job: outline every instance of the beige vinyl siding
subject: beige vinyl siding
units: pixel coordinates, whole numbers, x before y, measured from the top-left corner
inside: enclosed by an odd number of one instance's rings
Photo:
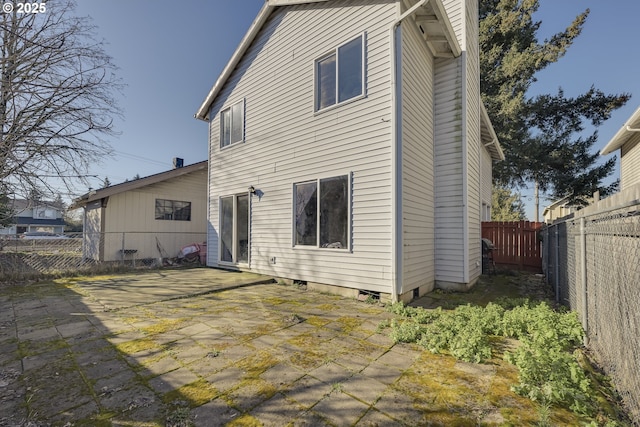
[[[640,133],[635,133],[633,137],[621,147],[621,191],[640,183]]]
[[[198,171],[148,186],[109,196],[104,214],[104,260],[118,260],[121,256],[119,252],[123,245],[123,233],[125,249],[135,249],[137,258],[160,258],[156,242],[156,236],[169,257],[176,257],[180,248],[190,243],[203,242],[206,236],[206,208],[207,192],[206,171]],[[191,221],[155,220],[155,199],[160,199],[191,202]]]
[[[463,50],[466,50],[466,41],[464,31],[464,22],[465,24],[464,15],[464,0],[441,0],[456,35],[458,42]]]
[[[418,287],[425,287],[429,290],[433,289],[435,277],[434,230],[434,212],[433,135],[433,58],[413,22],[406,22],[402,27],[402,124],[402,208],[403,228],[402,232],[403,254],[402,294]]]
[[[96,201],[86,206],[85,211],[83,227],[83,257],[86,259],[90,259],[98,261],[104,261],[100,251],[101,233],[102,223],[103,219],[101,201]]]
[[[462,150],[463,146],[462,121],[462,58],[454,59],[436,59],[434,81],[435,117],[434,125],[435,135],[434,147],[435,157],[435,253],[436,281],[460,283],[463,281],[464,262],[463,249],[463,237],[464,223]]]
[[[395,16],[395,3],[391,1],[374,3],[342,1],[291,6],[276,9],[240,62],[212,106],[210,114],[210,185],[208,265],[218,266],[219,197],[245,193],[252,184],[262,195],[251,197],[250,258],[248,268],[255,272],[305,281],[385,292],[391,292],[391,161],[389,24]],[[293,183],[348,174],[351,178],[351,250],[340,250],[292,247],[293,223]],[[365,32],[366,53],[366,97],[324,112],[314,113],[314,60]],[[245,143],[219,149],[219,110],[245,98]],[[276,264],[269,262],[275,256]]]
[[[481,153],[483,149],[481,145],[480,130],[481,125],[480,98],[479,50],[478,41],[478,7],[477,0],[466,0],[465,14],[466,20],[466,53],[462,56],[465,58],[467,98],[466,104],[467,156],[467,199],[469,252],[467,268],[469,269],[469,283],[473,282],[480,276],[482,259],[481,246],[481,185],[480,181],[481,173]]]

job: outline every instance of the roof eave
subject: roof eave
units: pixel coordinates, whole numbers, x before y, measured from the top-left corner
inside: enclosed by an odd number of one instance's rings
[[[485,145],[491,154],[493,160],[500,161],[505,161],[505,156],[494,129],[484,103],[480,100],[481,112],[481,123],[483,121],[492,141]],[[491,150],[488,148],[490,147],[494,148]]]
[[[618,131],[613,137],[605,146],[600,152],[601,156],[607,155],[619,149],[626,143],[629,138],[631,131],[627,129],[628,127],[637,128],[640,124],[640,106]]]
[[[450,48],[452,52],[453,57],[458,58],[462,53],[462,49],[458,41],[455,31],[447,14],[444,6],[440,0],[432,0],[432,6],[435,5],[434,10],[438,19],[445,28],[445,36],[448,42]]]

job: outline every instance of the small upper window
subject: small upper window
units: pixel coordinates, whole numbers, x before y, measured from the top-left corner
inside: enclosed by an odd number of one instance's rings
[[[315,64],[316,82],[316,111],[353,99],[364,94],[364,34],[355,39],[343,44],[327,55],[317,60]]]
[[[243,100],[220,112],[220,144],[221,148],[228,146],[235,143],[244,141],[244,100]]]

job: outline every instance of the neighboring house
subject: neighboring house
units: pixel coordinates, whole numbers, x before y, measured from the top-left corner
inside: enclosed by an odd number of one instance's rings
[[[639,107],[599,153],[604,156],[620,150],[620,190],[624,191],[633,186],[640,183],[640,109]]]
[[[630,117],[600,152],[601,156],[605,156],[620,150],[620,192],[600,200],[592,205],[583,210],[586,215],[600,210],[610,210],[630,204],[637,205],[637,200],[640,200],[640,106]]]
[[[54,202],[49,202],[17,199],[15,200],[9,200],[9,204],[14,213],[13,224],[5,228],[0,228],[0,233],[5,235],[9,234],[13,235],[28,232],[40,232],[63,233],[65,223],[63,217],[64,209]]]
[[[569,203],[569,197],[565,197],[554,202],[550,205],[544,208],[543,215],[545,223],[551,223],[557,219],[562,218],[575,212],[581,208],[581,206],[575,205]]]
[[[114,261],[133,258],[137,259],[175,257],[181,248],[191,243],[202,243],[206,236],[206,213],[208,162],[204,161],[187,166],[177,167],[168,171],[89,192],[76,200],[70,209],[83,208],[83,253],[85,258],[101,261]]]
[[[473,285],[481,274],[481,220],[490,217],[492,162],[504,157],[479,96],[478,0],[412,1],[376,0],[268,0],[195,116],[209,122],[210,147],[208,266],[245,270],[306,282],[308,286],[354,295],[372,292],[396,299],[408,300],[439,287],[465,289]]]

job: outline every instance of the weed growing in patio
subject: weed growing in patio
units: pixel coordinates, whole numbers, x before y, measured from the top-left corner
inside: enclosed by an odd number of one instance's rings
[[[584,332],[575,312],[561,312],[554,310],[545,302],[534,303],[524,299],[512,300],[501,300],[497,303],[488,303],[486,307],[467,305],[459,306],[453,310],[429,310],[405,306],[401,303],[391,304],[389,311],[401,317],[382,324],[380,328],[391,327],[390,337],[397,342],[414,342],[435,354],[444,353],[466,362],[481,363],[488,361],[496,351],[495,346],[502,340],[512,338],[519,340],[520,344],[513,349],[504,353],[504,359],[517,367],[519,384],[510,386],[512,390],[540,405],[540,419],[543,424],[548,417],[544,408],[552,406],[569,408],[573,412],[589,421],[602,416],[595,388],[577,359]]]

